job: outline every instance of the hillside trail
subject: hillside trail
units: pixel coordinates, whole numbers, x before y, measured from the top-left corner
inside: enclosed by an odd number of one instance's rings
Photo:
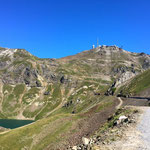
[[[116,109],[120,109],[123,103],[122,99],[119,97],[118,98],[119,102],[120,102],[116,107]]]
[[[150,150],[150,125],[149,127],[150,123],[150,108],[146,108],[145,112],[142,118],[140,123],[138,124],[137,129],[141,132],[141,136],[140,136],[142,143],[143,141],[142,145],[139,146],[138,150]]]
[[[1,135],[6,133],[12,130],[5,130],[7,131],[0,132],[0,136]]]
[[[62,100],[61,101],[59,105],[51,111],[47,113],[46,117],[48,117],[48,116],[62,107],[64,106],[62,105],[64,105],[66,101],[65,101],[72,93],[74,89],[75,88],[71,88],[69,92],[68,93],[66,99],[64,96],[64,91],[65,93],[64,89],[61,89]]]
[[[150,122],[150,107],[138,107],[132,106],[135,108],[141,111],[142,113],[138,116],[137,121],[136,127],[135,125],[131,126],[124,131],[123,136],[120,140],[112,142],[110,145],[106,145],[103,147],[95,149],[98,150],[131,150],[150,150],[150,126],[149,128]]]

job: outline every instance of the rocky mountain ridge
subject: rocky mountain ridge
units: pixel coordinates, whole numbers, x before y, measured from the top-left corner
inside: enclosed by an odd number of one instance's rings
[[[103,132],[110,129],[110,134],[108,134],[110,141],[114,139],[115,135],[111,128],[122,115],[128,116],[130,113],[130,109],[122,109],[122,107],[128,105],[147,106],[149,103],[146,98],[140,101],[136,98],[143,96],[149,96],[150,86],[150,82],[149,78],[150,74],[150,56],[143,53],[136,53],[128,52],[116,46],[102,46],[97,48],[82,52],[78,54],[58,59],[41,59],[34,56],[25,50],[21,49],[16,49],[0,48],[0,118],[23,119],[31,119],[36,121],[34,123],[11,130],[0,130],[0,144],[2,149],[25,149],[29,150],[46,149],[57,149],[65,150],[70,146],[75,149],[79,148],[86,149],[90,146],[94,147],[99,144],[103,143],[103,139],[109,141],[106,136],[108,132]],[[119,95],[126,97],[130,95],[134,97],[127,98],[115,97]],[[90,141],[87,139],[91,139],[92,135],[96,135]],[[94,142],[94,145],[89,145],[89,142]]]
[[[73,112],[79,112],[87,109],[93,105],[92,103],[96,103],[95,100],[90,100],[90,99],[95,99],[95,95],[97,95],[92,93],[98,93],[102,95],[111,95],[115,92],[116,88],[127,82],[135,76],[146,70],[150,68],[150,56],[146,54],[142,53],[136,53],[128,52],[118,47],[114,46],[102,46],[97,48],[82,52],[76,55],[66,57],[59,59],[41,59],[34,56],[25,50],[23,49],[16,49],[0,48],[0,75],[1,87],[0,108],[1,116],[5,117],[14,118],[32,118],[37,119],[42,118],[50,114],[50,112],[54,110],[58,107],[66,106],[70,113]]]

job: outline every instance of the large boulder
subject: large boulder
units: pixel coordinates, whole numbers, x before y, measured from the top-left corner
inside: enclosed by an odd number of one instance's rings
[[[72,149],[73,150],[77,150],[77,146],[73,146]]]
[[[120,116],[118,120],[117,119],[117,124],[118,124],[128,121],[128,117],[124,116]]]
[[[90,139],[83,137],[82,136],[82,141],[84,145],[88,145],[90,141]]]

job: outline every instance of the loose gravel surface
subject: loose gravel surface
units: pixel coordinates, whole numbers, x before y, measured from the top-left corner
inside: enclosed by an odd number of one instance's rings
[[[141,119],[139,124],[137,125],[137,129],[141,134],[140,133],[141,144],[138,149],[139,150],[150,150],[150,108],[146,108],[145,107],[144,112]]]
[[[119,131],[118,136],[121,135],[122,135],[122,138],[109,144],[107,144],[103,146],[102,145],[95,148],[95,150],[150,150],[150,107],[134,107],[136,106],[132,107],[137,109],[142,113],[136,114],[134,120],[137,122],[134,124],[132,124],[127,127],[120,128],[118,131]]]

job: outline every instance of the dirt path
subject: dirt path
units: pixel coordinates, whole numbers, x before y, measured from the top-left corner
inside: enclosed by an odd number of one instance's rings
[[[2,134],[4,134],[10,131],[11,130],[7,130],[3,132],[0,132],[0,136]]]
[[[123,101],[122,100],[119,96],[118,99],[120,102],[118,106],[116,106],[116,109],[118,109],[123,105]]]
[[[137,119],[137,124],[136,126],[134,125],[127,128],[121,133],[123,136],[121,140],[115,141],[110,144],[111,145],[106,145],[103,147],[99,147],[95,150],[150,150],[150,127],[149,129],[150,123],[150,108],[148,107],[134,107],[137,108],[142,112],[138,117],[137,115],[136,121]]]
[[[71,88],[66,97],[65,99],[64,94],[65,91],[61,89],[61,93],[62,97],[61,103],[55,108],[51,111],[47,113],[46,117],[47,116],[48,116],[54,112],[59,109],[64,105],[66,101],[65,100],[73,93],[74,89],[75,88]]]
[[[150,108],[145,108],[145,111],[140,122],[137,127],[137,130],[140,131],[141,135],[140,136],[141,142],[142,140],[142,145],[139,146],[138,150],[150,150]]]
[[[59,109],[64,105],[65,101],[63,100],[65,100],[64,95],[64,91],[65,90],[61,89],[61,93],[62,99],[59,105],[51,111],[47,113],[46,117],[53,113],[54,112]]]
[[[64,98],[62,98],[62,100],[60,104],[55,108],[51,111],[47,113],[46,117],[47,117],[54,112],[60,108],[64,105]]]

